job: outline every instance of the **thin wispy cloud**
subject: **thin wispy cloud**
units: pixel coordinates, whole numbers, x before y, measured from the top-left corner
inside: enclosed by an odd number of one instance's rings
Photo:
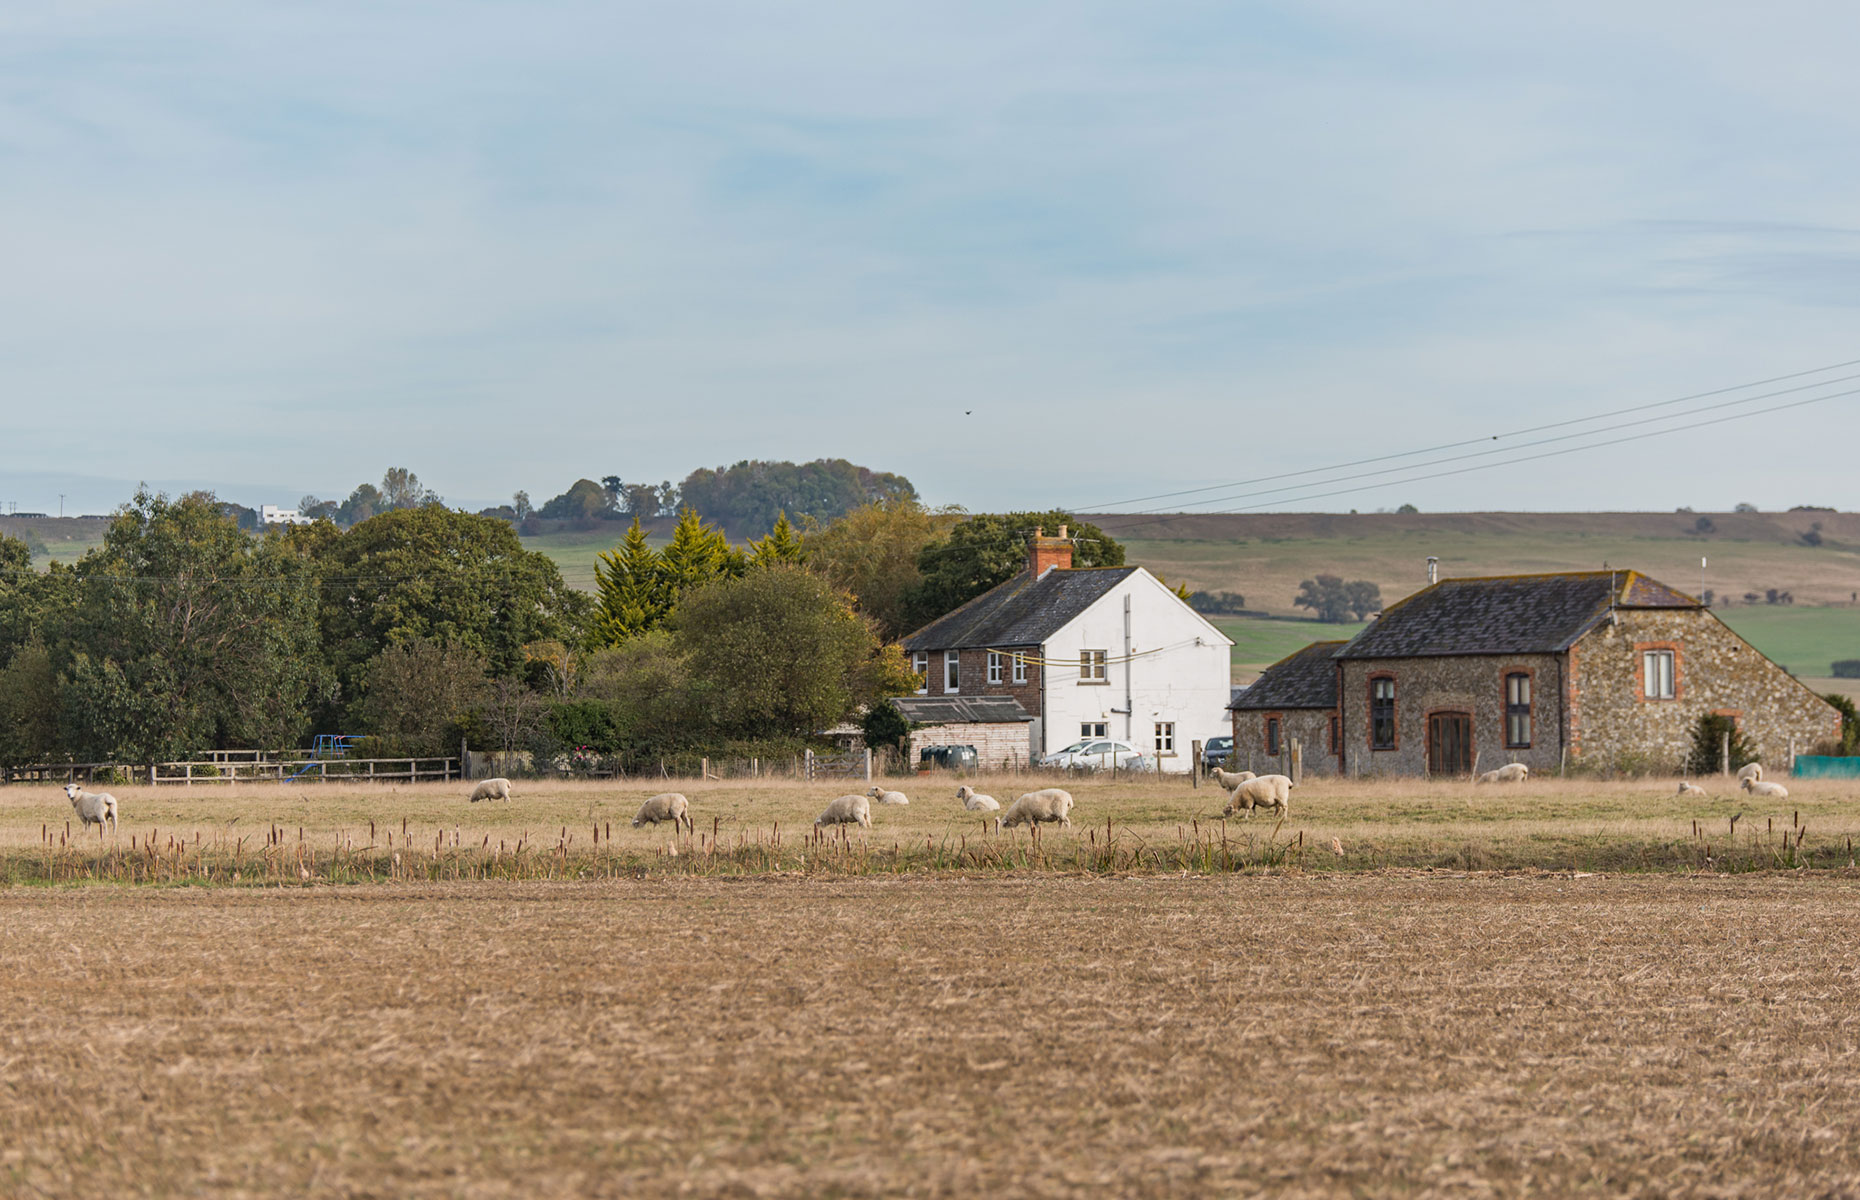
[[[1250,461],[1313,466],[1520,412],[1577,414],[1853,357],[1856,81],[1844,63],[1860,14],[1807,2],[1744,15],[1662,3],[1512,12],[1476,4],[998,5],[230,4],[160,1],[10,12],[0,27],[0,386],[27,469],[135,479],[265,481],[334,494],[402,463],[457,503],[553,493],[584,474],[658,479],[740,458],[839,455],[909,475],[931,499],[979,508],[1116,498],[1243,476]],[[1723,431],[1662,444],[1687,474],[1651,470],[1645,445],[1506,479],[1451,479],[1359,503],[1580,508],[1839,502],[1856,409],[1830,404],[1763,429],[1792,470],[1765,481],[1721,453]],[[43,482],[0,471],[0,496],[44,508]]]

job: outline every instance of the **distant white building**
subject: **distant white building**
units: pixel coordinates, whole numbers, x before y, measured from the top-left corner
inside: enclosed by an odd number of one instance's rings
[[[286,509],[273,505],[261,505],[259,512],[260,523],[266,525],[305,525],[314,523],[314,518],[303,514],[295,509]]]
[[[1085,738],[1118,738],[1156,759],[1163,772],[1192,771],[1191,743],[1229,732],[1231,640],[1142,567],[1072,569],[1072,546],[1062,526],[1059,537],[1034,536],[1027,570],[904,639],[914,670],[926,678],[920,697],[997,697],[1015,700],[1029,721],[1030,756],[1034,759]]]

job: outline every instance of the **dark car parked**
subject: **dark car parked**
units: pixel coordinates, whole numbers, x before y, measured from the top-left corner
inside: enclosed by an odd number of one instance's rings
[[[920,750],[919,769],[972,770],[978,766],[979,758],[976,748],[972,745],[925,746]]]
[[[1233,740],[1231,736],[1217,736],[1209,739],[1204,745],[1202,766],[1205,771],[1218,767],[1224,767],[1233,750]]]

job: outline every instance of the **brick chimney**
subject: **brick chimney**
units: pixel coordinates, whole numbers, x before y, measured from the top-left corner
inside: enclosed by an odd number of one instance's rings
[[[1060,525],[1057,538],[1044,536],[1043,528],[1037,526],[1030,544],[1030,567],[1036,578],[1050,568],[1071,569],[1073,557],[1073,546],[1067,535],[1067,526]]]

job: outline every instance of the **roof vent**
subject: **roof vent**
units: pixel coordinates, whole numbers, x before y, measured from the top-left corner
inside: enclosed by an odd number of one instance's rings
[[[1435,585],[1438,581],[1438,566],[1439,560],[1437,556],[1428,556],[1426,563],[1426,576],[1428,585]]]

